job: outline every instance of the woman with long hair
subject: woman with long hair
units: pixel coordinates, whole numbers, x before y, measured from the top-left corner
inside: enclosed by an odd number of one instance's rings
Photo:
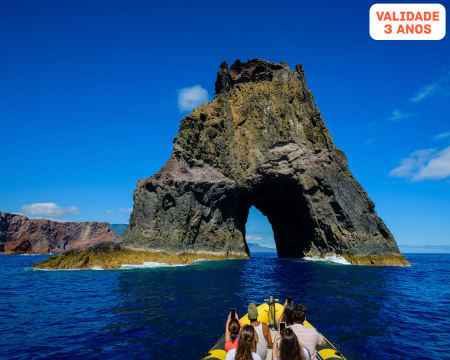
[[[286,300],[284,304],[284,307],[282,312],[280,315],[279,322],[283,322],[285,322],[287,326],[293,325],[294,321],[294,315],[293,317],[294,311],[294,303],[291,301]],[[278,327],[279,325],[279,323],[278,322]]]
[[[242,329],[238,339],[238,344],[237,348],[231,349],[227,354],[225,360],[261,360],[260,356],[255,352],[256,348],[256,344],[258,341],[257,335],[255,329],[250,325],[245,325]]]
[[[272,356],[272,360],[310,360],[310,355],[308,349],[301,344],[292,329],[286,327],[282,332],[277,334],[275,338],[273,351]]]
[[[240,323],[238,319],[237,318],[231,319],[230,320],[230,316],[229,315],[228,320],[226,325],[225,338],[225,351],[227,352],[234,348],[236,348],[238,344],[238,340],[240,329]]]

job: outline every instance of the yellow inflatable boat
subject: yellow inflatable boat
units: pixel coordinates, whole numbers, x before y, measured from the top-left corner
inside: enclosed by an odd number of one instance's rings
[[[277,302],[278,300],[271,298],[265,301],[268,301],[262,304],[257,307],[258,311],[258,321],[268,323],[271,334],[273,340],[277,332],[276,328],[279,317],[283,310],[283,305]],[[317,347],[317,360],[345,360],[344,356],[324,337],[326,341],[326,345]],[[202,360],[210,359],[211,360],[224,360],[226,356],[225,345],[225,337],[223,335],[207,354],[204,356]],[[250,324],[248,317],[248,313],[239,320],[243,324]],[[269,349],[266,360],[272,360],[272,350]],[[307,320],[304,323],[305,326],[313,327]]]

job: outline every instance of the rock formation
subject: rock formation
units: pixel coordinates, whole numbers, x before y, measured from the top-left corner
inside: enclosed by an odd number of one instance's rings
[[[295,72],[285,65],[256,59],[243,63],[236,61],[229,69],[225,61],[220,66],[215,85],[216,91],[214,100],[199,107],[182,119],[171,157],[160,171],[151,177],[139,181],[134,194],[134,206],[127,231],[121,238],[123,246],[143,250],[161,250],[169,252],[191,252],[243,256],[249,253],[245,240],[245,225],[250,207],[253,205],[266,215],[273,228],[278,255],[282,257],[341,255],[354,264],[404,265],[408,263],[399,251],[393,236],[375,211],[374,203],[349,171],[345,154],[336,147],[316,105],[312,93],[307,87],[303,67],[297,64]]]
[[[135,265],[141,265],[147,263],[162,263],[170,265],[183,264],[190,264],[200,259],[207,260],[220,260],[224,258],[222,255],[206,254],[202,254],[200,257],[196,254],[191,253],[187,254],[176,254],[161,252],[137,251],[122,246],[115,242],[103,242],[96,245],[83,249],[75,249],[67,251],[60,255],[51,257],[32,266],[37,269],[82,269],[86,270],[93,269],[118,269],[124,266]]]
[[[170,254],[207,254],[218,257],[248,257],[249,250],[245,240],[245,228],[250,206],[255,206],[267,217],[273,229],[278,255],[282,257],[292,257],[341,255],[353,264],[406,265],[407,261],[399,251],[394,238],[376,212],[374,204],[349,170],[345,154],[335,146],[311,92],[307,87],[303,67],[297,64],[295,71],[284,65],[256,59],[243,63],[236,61],[229,69],[225,62],[220,65],[215,85],[216,91],[214,100],[199,107],[182,119],[171,157],[159,172],[148,178],[139,181],[133,195],[134,205],[128,228],[119,240],[122,251],[149,252],[161,251]],[[62,268],[66,260],[60,259],[44,266]],[[66,256],[68,262],[76,262],[79,255]]]
[[[108,223],[104,222],[59,222],[41,219],[29,219],[25,216],[10,213],[0,212],[0,253],[13,254],[39,254],[58,253],[69,250],[87,247],[106,241],[113,241],[115,238],[115,233],[111,231]]]

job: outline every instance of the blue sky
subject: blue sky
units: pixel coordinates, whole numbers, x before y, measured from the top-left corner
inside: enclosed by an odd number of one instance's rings
[[[85,1],[3,1],[0,5],[0,122],[2,169],[0,173],[0,210],[63,220],[83,220],[127,223],[132,204],[132,193],[138,180],[158,171],[170,155],[181,117],[198,101],[213,98],[216,72],[220,63],[259,57],[278,62],[284,59],[292,68],[297,62],[304,65],[308,84],[336,143],[348,156],[350,169],[375,202],[377,210],[401,245],[426,246],[450,246],[450,130],[449,111],[450,89],[450,46],[448,36],[440,41],[375,41],[369,37],[368,18],[371,1],[344,2],[215,2]],[[248,234],[262,245],[273,245],[271,229],[264,217],[252,208],[247,228]]]

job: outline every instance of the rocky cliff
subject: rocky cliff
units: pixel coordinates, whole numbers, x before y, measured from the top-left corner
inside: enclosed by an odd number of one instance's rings
[[[217,77],[215,100],[204,104],[182,119],[172,155],[163,168],[155,175],[139,182],[134,193],[134,206],[128,229],[122,238],[124,244],[135,249],[159,249],[167,251],[185,251],[243,255],[249,253],[245,241],[245,226],[250,206],[254,205],[267,217],[273,228],[278,254],[283,257],[323,256],[333,254],[342,255],[355,264],[408,264],[400,253],[392,235],[375,211],[374,203],[349,171],[345,154],[336,147],[307,86],[303,66],[297,65],[295,71],[284,65],[257,59],[243,63],[236,61],[229,69],[225,62],[221,64]]]
[[[73,249],[85,248],[106,241],[113,241],[115,238],[115,233],[111,231],[108,223],[102,222],[59,222],[41,219],[28,219],[26,216],[2,212],[0,214],[0,253],[13,254],[40,254],[57,253]]]
[[[199,107],[182,119],[171,157],[159,172],[148,178],[139,181],[133,195],[134,205],[127,230],[120,238],[122,249],[149,252],[161,251],[171,254],[211,254],[218,257],[248,257],[249,250],[245,240],[245,226],[250,207],[255,206],[267,217],[273,228],[278,255],[282,257],[295,257],[341,255],[353,264],[404,265],[409,264],[399,251],[391,233],[376,213],[374,204],[349,170],[345,154],[336,147],[307,86],[303,67],[299,64],[294,71],[284,64],[272,63],[256,58],[245,63],[237,61],[229,68],[225,62],[220,65],[215,85],[216,91],[214,100]]]

